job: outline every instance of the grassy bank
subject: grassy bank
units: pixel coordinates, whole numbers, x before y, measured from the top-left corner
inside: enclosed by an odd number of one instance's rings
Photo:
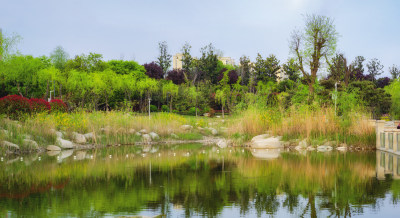
[[[56,143],[55,131],[63,132],[63,139],[73,140],[73,133],[93,133],[93,137],[88,140],[89,144],[102,145],[131,144],[144,140],[137,132],[144,129],[148,132],[155,132],[160,136],[160,140],[178,139],[183,140],[199,140],[207,136],[213,136],[210,128],[215,128],[218,132],[217,136],[225,137],[233,140],[236,145],[240,146],[249,141],[253,136],[266,133],[282,136],[283,140],[295,143],[306,138],[311,145],[320,145],[327,141],[334,141],[338,146],[342,143],[355,146],[375,147],[375,134],[374,127],[368,124],[368,113],[354,113],[346,118],[336,116],[333,108],[307,109],[291,108],[287,110],[249,108],[224,119],[220,118],[199,117],[178,115],[173,113],[153,113],[150,118],[145,115],[115,111],[109,112],[95,112],[51,113],[40,113],[21,121],[14,121],[3,117],[0,126],[0,141],[7,141],[17,144],[24,150],[33,149],[23,141],[27,138],[36,141],[42,148]],[[188,130],[182,129],[182,125],[189,125],[194,128]]]

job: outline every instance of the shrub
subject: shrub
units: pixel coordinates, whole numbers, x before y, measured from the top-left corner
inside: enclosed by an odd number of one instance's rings
[[[68,108],[66,104],[60,99],[53,99],[50,101],[51,111],[54,112],[67,112],[68,110]]]
[[[196,114],[196,108],[195,107],[191,107],[191,109],[190,107],[187,113],[189,115],[195,116]]]
[[[50,111],[51,107],[49,103],[46,101],[42,99],[39,99],[33,98],[29,100],[30,106],[31,106],[31,110],[33,113],[37,113],[46,111]]]
[[[11,95],[0,98],[0,112],[1,114],[5,114],[11,118],[16,119],[20,118],[23,114],[30,113],[31,109],[31,107],[28,99],[24,97],[17,95]]]
[[[161,107],[161,111],[164,112],[169,112],[169,107],[166,105],[162,105]]]
[[[157,112],[158,110],[156,106],[154,105],[150,105],[150,111],[153,112]]]

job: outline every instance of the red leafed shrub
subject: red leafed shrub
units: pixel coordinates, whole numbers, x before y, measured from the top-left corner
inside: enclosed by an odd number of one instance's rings
[[[50,101],[51,111],[54,112],[67,112],[68,108],[66,104],[60,99],[53,99]]]
[[[32,112],[31,111],[31,107],[28,99],[24,97],[17,95],[11,95],[0,98],[0,113],[8,115],[10,118],[15,119],[19,119],[21,115]]]
[[[42,99],[39,99],[33,98],[29,100],[29,102],[31,107],[31,111],[35,113],[47,111],[50,111],[51,108],[49,103],[46,101]]]

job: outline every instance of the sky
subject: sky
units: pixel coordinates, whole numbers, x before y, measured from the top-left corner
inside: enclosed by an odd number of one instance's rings
[[[234,58],[237,64],[242,55],[249,56],[253,62],[259,52],[264,57],[274,53],[283,64],[291,55],[288,44],[291,32],[304,27],[304,14],[315,14],[327,16],[333,19],[339,36],[337,50],[343,53],[351,61],[357,56],[362,55],[367,59],[378,58],[384,66],[384,76],[389,76],[388,68],[394,64],[400,67],[400,0],[337,0],[333,1],[313,0],[146,0],[114,0],[110,1],[96,0],[0,0],[0,27],[6,35],[19,34],[22,38],[17,48],[23,54],[29,54],[34,56],[49,55],[56,46],[61,46],[69,53],[70,57],[91,52],[102,54],[105,60],[117,59],[134,60],[142,64],[157,60],[159,41],[167,41],[171,55],[179,52],[186,41],[192,46],[192,55],[199,56],[200,48],[211,43],[226,56]]]

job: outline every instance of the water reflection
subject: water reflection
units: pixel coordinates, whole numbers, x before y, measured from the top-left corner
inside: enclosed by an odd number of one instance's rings
[[[378,214],[382,212],[389,215],[397,212],[393,206],[397,206],[400,195],[400,180],[396,180],[398,175],[398,157],[379,152],[375,153],[338,153],[324,154],[316,152],[309,152],[304,156],[299,154],[280,151],[255,151],[230,148],[224,149],[192,145],[161,147],[126,147],[88,151],[77,151],[55,156],[42,155],[40,161],[33,156],[17,157],[14,162],[9,162],[12,158],[0,162],[0,215],[47,217],[62,216],[82,217],[101,216],[164,215],[168,217],[190,217],[194,216],[221,217],[235,217],[239,215],[247,217],[257,217],[270,215],[299,217],[300,216],[342,216]],[[25,164],[25,160],[30,161],[30,165]],[[391,205],[391,209],[384,206]]]
[[[264,159],[275,159],[279,157],[281,152],[281,149],[250,149],[251,153],[255,158]]]

